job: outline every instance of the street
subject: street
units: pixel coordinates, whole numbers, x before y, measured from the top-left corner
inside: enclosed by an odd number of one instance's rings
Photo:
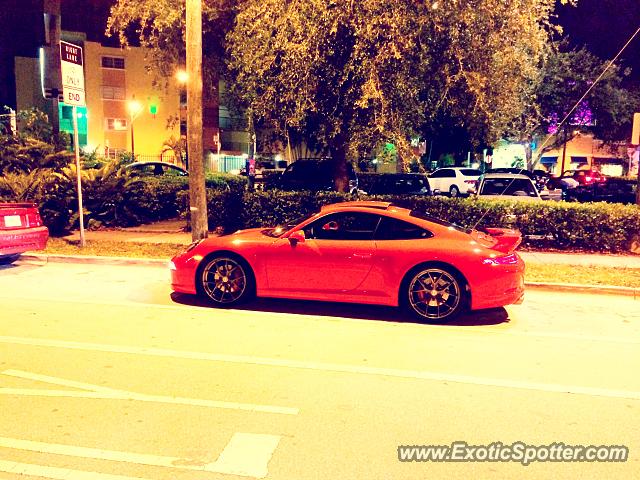
[[[21,261],[0,271],[0,479],[50,478],[106,480],[263,478],[289,480],[324,479],[441,479],[496,478],[513,479],[639,478],[640,462],[640,300],[631,297],[528,291],[523,305],[468,314],[449,326],[412,323],[391,308],[262,299],[236,310],[217,310],[192,297],[170,293],[168,269],[152,266],[117,266]],[[627,445],[631,454],[624,463],[536,462],[526,467],[516,462],[399,462],[399,445],[448,445],[457,440],[473,445],[521,442],[532,445]]]

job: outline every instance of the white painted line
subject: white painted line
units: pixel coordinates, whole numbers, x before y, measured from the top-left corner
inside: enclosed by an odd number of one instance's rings
[[[291,415],[297,415],[300,410],[296,408],[264,405],[179,397],[150,395],[115,389],[48,376],[15,370],[6,370],[1,373],[10,376],[77,388],[88,390],[83,392],[77,392],[65,390],[12,389],[6,388],[0,388],[0,394],[35,396],[90,398],[128,400],[207,407],[250,411]]]
[[[174,467],[177,463],[187,461],[183,459],[127,452],[98,449],[68,445],[39,442],[5,437],[0,437],[0,447],[41,453],[62,455],[83,458],[105,460],[163,467]],[[186,467],[180,465],[180,468],[195,469],[202,470],[206,462],[202,462],[199,468],[195,465]]]
[[[236,355],[182,351],[164,349],[75,342],[17,337],[0,336],[0,343],[4,343],[116,353],[123,353],[163,357],[234,363],[274,367],[294,368],[319,371],[382,376],[450,382],[486,386],[500,387],[561,393],[640,400],[640,391],[622,390],[580,386],[531,382],[496,378],[471,376],[428,371],[408,370],[316,362]]]
[[[29,476],[58,480],[146,480],[139,477],[135,477],[116,475],[62,468],[37,465],[6,461],[0,460],[0,472],[11,473]]]
[[[106,387],[85,383],[54,377],[23,371],[10,369],[2,371],[2,374],[9,376],[57,385],[80,389],[98,393],[113,394],[122,394],[123,392]]]
[[[268,472],[268,464],[280,440],[280,436],[263,434],[235,433],[215,462],[209,463],[202,459],[181,458],[83,447],[69,445],[48,443],[4,437],[0,437],[0,447],[19,450],[76,457],[111,461],[168,468],[245,476],[255,478],[264,478]],[[47,477],[45,478],[75,478],[77,477]]]
[[[267,469],[269,461],[280,440],[279,436],[259,434],[236,433],[232,438],[221,454],[216,462],[206,467],[206,471],[235,475],[248,476],[256,478],[263,478],[267,476],[268,471]]]

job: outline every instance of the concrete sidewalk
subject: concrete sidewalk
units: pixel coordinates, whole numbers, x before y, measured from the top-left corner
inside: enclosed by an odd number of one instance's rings
[[[185,232],[186,220],[168,220],[151,224],[119,229],[86,231],[85,239],[95,241],[109,241],[143,243],[166,243],[188,245],[192,241],[190,232]],[[640,255],[630,253],[626,255],[575,253],[520,251],[518,252],[527,263],[544,264],[554,264],[588,266],[602,266],[618,268],[640,268]],[[75,231],[64,239],[79,241],[79,232]]]

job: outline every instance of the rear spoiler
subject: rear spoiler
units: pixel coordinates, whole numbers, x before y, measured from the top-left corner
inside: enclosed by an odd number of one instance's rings
[[[499,251],[506,254],[513,252],[522,242],[522,235],[518,230],[502,228],[493,228],[489,227],[482,230],[495,239],[497,243],[489,248]]]

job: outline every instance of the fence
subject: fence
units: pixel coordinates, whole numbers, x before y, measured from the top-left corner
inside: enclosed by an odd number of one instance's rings
[[[235,173],[245,167],[246,160],[246,156],[226,155],[221,154],[217,155],[211,154],[206,157],[205,167],[207,171],[222,172],[231,172],[235,171]]]

